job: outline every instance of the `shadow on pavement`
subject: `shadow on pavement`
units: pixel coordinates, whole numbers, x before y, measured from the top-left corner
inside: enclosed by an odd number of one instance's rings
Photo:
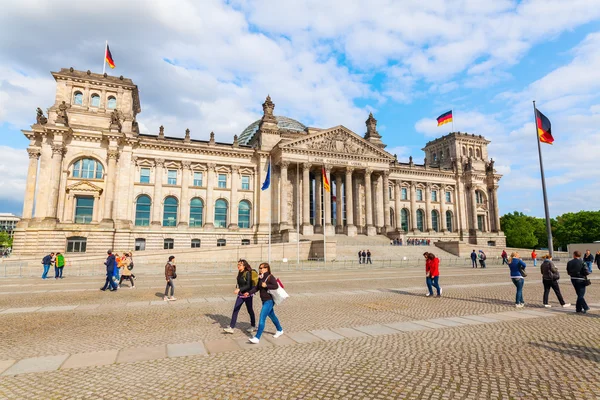
[[[600,362],[600,348],[592,346],[584,346],[568,343],[549,341],[541,343],[537,342],[529,342],[530,345],[558,353],[592,361]]]
[[[215,324],[219,324],[221,329],[222,328],[228,327],[232,317],[219,314],[204,314],[213,320]],[[251,327],[250,322],[240,322],[238,319],[235,329],[238,329],[246,334],[251,337],[252,335],[247,332],[247,329]],[[240,311],[240,316],[244,316],[243,315]],[[227,333],[222,333],[225,334]]]

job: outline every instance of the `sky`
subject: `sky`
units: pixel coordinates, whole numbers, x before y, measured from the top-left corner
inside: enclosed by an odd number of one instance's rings
[[[491,141],[488,150],[500,175],[499,203],[501,214],[518,211],[541,218],[544,214],[532,100],[552,122],[554,145],[542,145],[551,217],[567,212],[600,209],[600,174],[597,168],[600,152],[600,0],[531,0],[527,1],[433,0],[312,0],[285,2],[272,0],[186,1],[177,2],[146,0],[87,2],[24,0],[4,4],[0,18],[0,211],[21,214],[28,163],[27,140],[20,131],[34,124],[37,106],[45,110],[54,103],[55,83],[50,72],[70,67],[101,73],[106,39],[117,67],[108,73],[130,78],[139,86],[142,111],[137,117],[142,132],[156,134],[162,124],[167,136],[182,136],[188,127],[194,139],[207,139],[213,130],[217,141],[230,142],[262,114],[262,102],[269,93],[275,105],[275,114],[288,116],[310,126],[324,128],[343,125],[363,136],[369,111],[374,114],[387,151],[406,162],[411,154],[416,162],[422,161],[424,143],[451,131],[450,123],[437,128],[436,117],[452,108],[454,112],[454,130],[482,135]]]

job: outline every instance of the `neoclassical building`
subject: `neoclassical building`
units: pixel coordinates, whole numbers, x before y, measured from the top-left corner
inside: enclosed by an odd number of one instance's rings
[[[314,235],[379,235],[405,239],[458,240],[466,243],[505,245],[505,238],[500,229],[497,194],[499,175],[494,171],[493,161],[488,161],[487,139],[456,131],[425,144],[425,163],[402,162],[387,152],[373,115],[366,120],[366,133],[361,136],[341,125],[325,129],[308,127],[293,119],[274,115],[274,104],[268,96],[263,105],[263,116],[227,143],[216,142],[212,132],[208,141],[191,139],[189,128],[184,135],[167,135],[161,125],[157,134],[140,134],[136,119],[141,110],[138,88],[130,79],[66,69],[52,73],[57,85],[55,102],[47,111],[47,118],[39,108],[36,123],[23,132],[30,141],[28,152],[30,160],[22,220],[15,231],[14,250],[15,254],[38,254],[49,249],[71,252],[105,252],[107,248],[145,250],[224,246],[265,243],[270,229],[275,242],[322,238]],[[271,160],[271,187],[263,192],[261,188]],[[322,173],[324,169],[331,187],[331,192],[323,192]]]

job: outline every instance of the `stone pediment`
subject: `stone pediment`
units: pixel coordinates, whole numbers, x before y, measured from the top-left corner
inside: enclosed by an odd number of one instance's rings
[[[96,185],[88,181],[80,181],[68,186],[66,189],[67,192],[73,192],[84,193],[95,194],[93,193],[102,194],[103,189]]]
[[[282,149],[287,149],[291,150],[295,149],[310,150],[318,152],[338,153],[348,155],[356,155],[369,157],[382,158],[392,161],[393,156],[368,142],[358,135],[343,126],[339,126],[330,129],[321,131],[317,133],[289,142],[281,146]]]

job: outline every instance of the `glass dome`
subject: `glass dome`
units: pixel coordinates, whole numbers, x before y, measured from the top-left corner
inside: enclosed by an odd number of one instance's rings
[[[293,119],[287,117],[281,116],[275,116],[277,122],[278,128],[283,129],[294,131],[301,132],[305,131],[307,127],[301,123]],[[261,120],[259,119],[253,123],[248,126],[241,134],[238,139],[239,143],[243,145],[248,144],[254,135],[258,130]]]

